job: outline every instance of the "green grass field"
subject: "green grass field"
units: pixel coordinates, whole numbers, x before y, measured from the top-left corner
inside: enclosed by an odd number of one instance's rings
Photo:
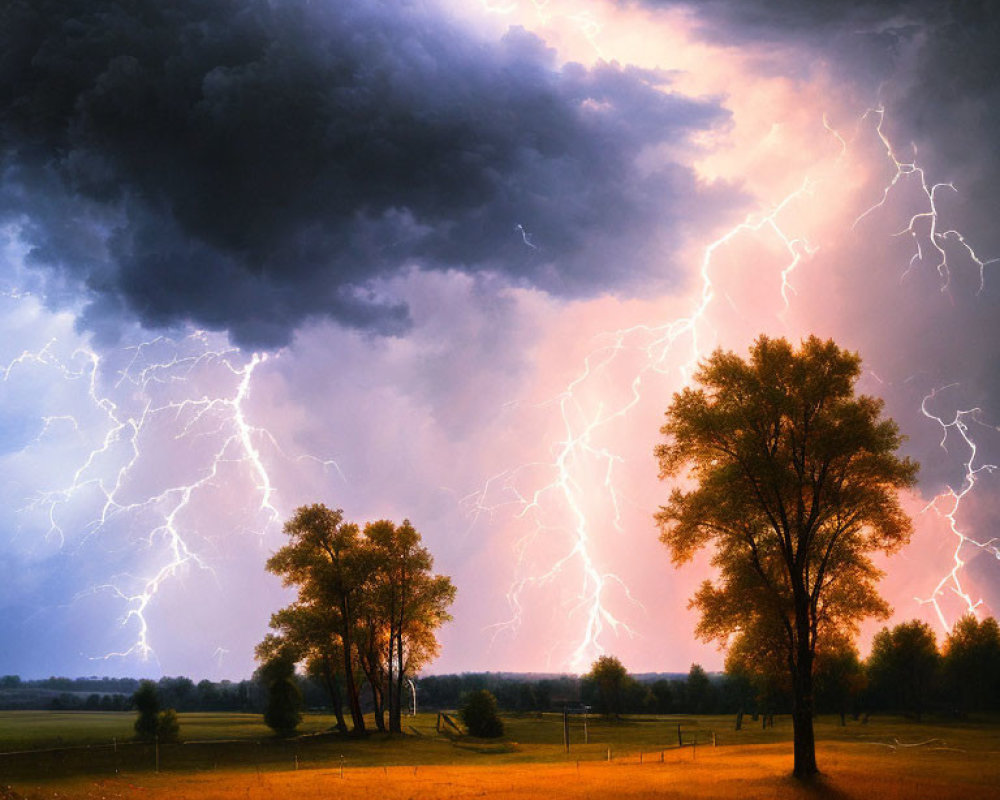
[[[0,712],[0,785],[8,784],[21,794],[36,797],[115,797],[109,786],[158,786],[164,798],[171,797],[170,786],[199,784],[190,797],[228,797],[230,788],[246,784],[246,796],[270,779],[271,797],[287,796],[273,790],[273,781],[327,775],[345,781],[366,774],[429,776],[468,770],[485,785],[505,785],[508,777],[520,775],[504,796],[532,796],[539,787],[530,770],[593,769],[595,782],[607,779],[609,765],[636,770],[637,787],[651,780],[665,781],[667,775],[649,771],[658,765],[716,764],[712,770],[697,769],[706,797],[730,796],[716,784],[718,775],[743,773],[784,786],[791,766],[791,723],[787,718],[777,717],[775,727],[764,729],[746,717],[742,732],[733,730],[734,717],[634,717],[615,723],[589,718],[586,743],[582,719],[571,719],[569,753],[564,749],[561,715],[505,716],[506,735],[501,743],[443,736],[435,730],[435,713],[404,719],[407,737],[370,736],[361,741],[329,733],[333,717],[308,714],[301,728],[303,736],[276,740],[255,714],[180,714],[182,744],[160,746],[158,775],[154,747],[130,742],[134,714],[86,712]],[[943,785],[960,791],[955,797],[1000,797],[1000,720],[913,723],[900,718],[873,718],[868,724],[823,717],[816,722],[820,769],[843,773],[843,783],[857,788],[823,796],[869,798],[865,776],[870,771],[872,780],[894,776],[897,785],[911,785],[911,793],[886,797],[940,797]],[[320,784],[301,784],[299,795],[324,794]],[[912,794],[914,781],[937,794]],[[678,747],[678,724],[685,744]],[[445,787],[434,796],[450,797]]]

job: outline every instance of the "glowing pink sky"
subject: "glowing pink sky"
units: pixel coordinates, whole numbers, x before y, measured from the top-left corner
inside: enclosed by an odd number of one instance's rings
[[[685,671],[693,661],[718,670],[723,654],[695,639],[687,599],[708,573],[707,555],[676,571],[658,541],[652,515],[670,488],[657,480],[653,451],[663,410],[699,358],[719,346],[743,352],[757,334],[831,337],[865,359],[861,390],[883,396],[924,467],[918,492],[905,500],[917,527],[911,546],[885,563],[884,589],[898,620],[921,617],[943,630],[971,605],[985,615],[1000,598],[996,546],[988,543],[996,486],[987,465],[997,442],[991,392],[996,286],[990,263],[1000,245],[983,203],[997,210],[968,154],[990,140],[983,86],[933,96],[968,145],[957,152],[941,119],[920,126],[929,48],[950,29],[933,27],[919,3],[810,21],[806,12],[780,20],[746,11],[767,3],[509,2],[418,4],[410,16],[466,37],[451,50],[408,35],[409,16],[398,18],[403,62],[427,70],[385,104],[437,97],[426,76],[450,81],[449,64],[483,63],[482,86],[515,72],[521,88],[545,84],[540,107],[520,98],[467,96],[457,106],[464,127],[515,117],[507,192],[527,205],[511,208],[493,196],[470,213],[422,195],[418,176],[378,220],[330,206],[279,242],[289,257],[319,258],[318,264],[269,275],[272,241],[255,278],[243,278],[237,258],[258,244],[232,245],[218,279],[202,290],[185,289],[186,269],[141,272],[145,230],[136,220],[156,209],[108,203],[85,188],[59,194],[39,177],[38,196],[69,204],[94,241],[55,242],[63,260],[55,263],[36,239],[62,205],[24,199],[18,177],[4,187],[0,363],[3,582],[1,674],[188,674],[197,678],[246,676],[270,613],[289,598],[262,565],[282,540],[280,523],[301,502],[326,502],[356,520],[409,517],[459,591],[434,670],[582,671],[600,653],[615,653],[633,671]],[[581,184],[579,155],[552,157],[538,139],[563,122],[570,153],[575,126],[601,168]],[[347,242],[353,261],[327,264],[304,241],[315,235],[324,248]],[[342,281],[333,311],[302,297],[328,281]],[[330,24],[367,30],[369,12],[355,9]],[[197,294],[190,307],[157,305],[158,286],[167,299]],[[460,226],[483,225],[483,253]],[[959,75],[967,65],[942,58],[934,68]],[[136,237],[126,257],[109,230]],[[427,100],[430,123],[453,112]],[[404,306],[409,322],[394,329],[391,310]],[[542,121],[520,142],[531,108]],[[948,487],[967,493],[955,515]],[[323,220],[348,232],[324,239]],[[369,16],[392,13],[376,2]],[[300,302],[301,322],[287,315]]]

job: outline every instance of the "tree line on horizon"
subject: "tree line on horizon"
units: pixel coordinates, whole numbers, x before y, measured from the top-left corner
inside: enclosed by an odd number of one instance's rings
[[[927,713],[951,717],[1000,712],[1000,627],[992,616],[981,620],[970,614],[961,618],[939,645],[931,626],[916,619],[882,630],[874,637],[871,655],[862,660],[853,646],[822,656],[816,665],[816,712],[852,716],[895,712],[919,719]],[[588,674],[531,678],[509,673],[470,673],[422,676],[413,679],[420,710],[455,710],[475,691],[489,690],[501,711],[519,714],[550,712],[586,705],[596,714],[788,714],[792,700],[780,673],[749,672],[735,659],[728,659],[724,673],[709,673],[695,663],[685,676],[631,676],[615,657],[600,658]],[[133,696],[141,685],[135,678],[56,678],[25,680],[9,674],[0,678],[0,708],[124,711],[134,710]],[[183,676],[162,678],[154,684],[160,707],[188,711],[220,711],[265,713],[267,696],[263,675],[255,678],[241,681],[197,682]],[[330,711],[328,690],[318,677],[296,673],[293,680],[307,710]],[[361,703],[364,714],[373,710],[370,698]]]
[[[853,644],[844,642],[840,648],[823,651],[817,659],[815,674],[815,713],[840,714],[842,724],[848,715],[855,718],[876,713],[899,713],[919,721],[928,712],[947,717],[1000,713],[1000,627],[992,616],[979,621],[972,613],[959,618],[939,648],[933,629],[924,621],[912,620],[881,630],[873,639],[871,655],[862,660]],[[624,713],[692,714],[749,713],[755,715],[790,714],[794,701],[789,678],[782,670],[752,669],[731,650],[724,673],[709,675],[696,663],[685,678],[642,682],[630,675],[615,657],[605,656],[596,661],[590,673],[581,679],[580,699],[608,717]]]

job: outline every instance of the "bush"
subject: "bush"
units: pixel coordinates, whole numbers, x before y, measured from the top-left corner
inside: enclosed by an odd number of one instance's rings
[[[275,679],[268,687],[268,698],[264,716],[264,722],[279,735],[290,735],[294,732],[301,720],[302,695],[294,681],[289,677]]]
[[[160,713],[157,719],[157,724],[156,735],[160,743],[175,743],[180,740],[179,727],[179,721],[175,710],[171,708]]]
[[[460,711],[460,717],[471,735],[481,738],[498,738],[503,736],[504,730],[503,724],[498,714],[497,700],[488,690],[481,690],[470,693]]]
[[[138,711],[139,715],[134,724],[136,735],[140,740],[149,741],[156,739],[162,743],[174,743],[179,741],[179,721],[175,709],[168,709],[161,712],[157,688],[152,681],[144,680],[132,697],[133,707]]]
[[[152,681],[143,680],[132,698],[133,707],[137,710],[139,715],[134,724],[134,728],[137,738],[147,741],[152,741],[157,734],[159,716],[159,701],[156,686]]]

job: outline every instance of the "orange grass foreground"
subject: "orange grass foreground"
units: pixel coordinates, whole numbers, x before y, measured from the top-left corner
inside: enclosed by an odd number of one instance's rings
[[[524,765],[448,766],[434,765],[349,768],[342,772],[337,768],[278,772],[230,771],[149,775],[103,780],[78,778],[33,786],[20,784],[0,793],[0,799],[126,800],[327,800],[332,797],[377,800],[492,798],[746,798],[863,798],[867,800],[930,798],[934,800],[1000,798],[1000,754],[925,751],[889,752],[880,748],[838,744],[821,746],[818,753],[824,773],[817,781],[805,785],[790,777],[792,760],[787,743],[779,744],[667,751],[662,762],[658,754],[612,761]]]

